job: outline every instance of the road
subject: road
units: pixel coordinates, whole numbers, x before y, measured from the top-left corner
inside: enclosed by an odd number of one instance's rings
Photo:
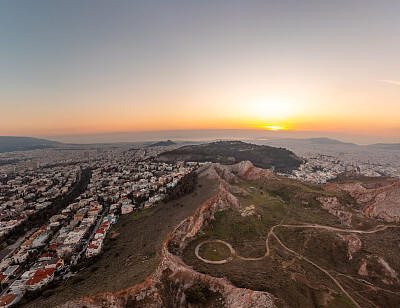
[[[86,243],[80,252],[74,260],[73,263],[74,265],[78,263],[78,261],[82,258],[82,254],[85,252],[87,247],[93,238],[95,234],[95,233],[100,226],[103,220],[105,215],[109,212],[109,206],[104,206],[104,208],[101,216],[91,234],[88,239]]]

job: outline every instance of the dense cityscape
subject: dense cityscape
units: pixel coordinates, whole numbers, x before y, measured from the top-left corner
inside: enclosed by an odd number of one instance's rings
[[[110,227],[117,222],[119,216],[151,207],[162,201],[166,196],[168,188],[175,187],[181,178],[192,171],[198,163],[179,162],[172,164],[156,161],[155,157],[163,151],[165,147],[153,147],[131,148],[126,146],[91,149],[42,149],[30,151],[5,153],[1,154],[0,217],[0,235],[2,244],[0,269],[1,275],[2,296],[0,302],[17,303],[23,296],[34,297],[37,291],[65,283],[79,267],[79,263],[100,254]],[[303,163],[298,169],[283,175],[316,183],[324,183],[345,172],[368,176],[400,176],[399,156],[398,152],[383,153],[333,153],[327,154],[302,153]]]
[[[137,149],[129,149],[123,147],[80,151],[54,149],[7,153],[2,155],[0,195],[0,233],[2,246],[0,262],[2,294],[0,304],[18,302],[24,295],[29,298],[35,297],[37,291],[65,283],[79,267],[79,262],[100,254],[110,226],[117,222],[119,215],[124,215],[140,209],[146,209],[162,201],[168,193],[168,189],[176,186],[181,178],[190,172],[198,164],[187,164],[183,162],[172,164],[158,162],[153,159],[162,149],[158,147]],[[40,160],[31,160],[39,156]]]
[[[305,161],[298,170],[293,171],[291,177],[317,183],[325,183],[330,180],[335,178],[339,175],[346,172],[352,172],[358,175],[368,176],[372,177],[379,176],[390,176],[400,178],[400,155],[399,151],[392,151],[382,152],[384,151],[354,152],[330,151],[326,154],[322,154],[314,152],[303,153],[302,157]]]

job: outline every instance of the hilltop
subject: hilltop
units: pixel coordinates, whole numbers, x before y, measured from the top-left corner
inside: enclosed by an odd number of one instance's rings
[[[52,148],[60,145],[63,143],[48,140],[44,139],[40,139],[31,137],[24,137],[4,136],[0,136],[0,153],[16,151],[22,151],[39,149]]]
[[[176,145],[176,143],[170,140],[166,140],[168,141],[161,141],[150,145],[147,147],[154,147],[163,146],[167,146]]]
[[[158,160],[169,162],[179,161],[212,162],[226,164],[233,164],[237,162],[248,160],[255,166],[261,168],[268,169],[274,166],[277,171],[286,172],[298,168],[302,161],[292,152],[283,148],[279,148],[263,145],[258,145],[236,141],[221,141],[217,142],[209,143],[198,145],[194,145],[186,146],[173,150],[165,152],[159,155]]]

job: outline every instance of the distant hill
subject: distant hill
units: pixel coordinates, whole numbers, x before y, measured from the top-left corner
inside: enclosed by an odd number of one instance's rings
[[[271,139],[270,142],[275,143],[290,144],[294,144],[315,145],[336,145],[355,146],[357,145],[353,143],[349,143],[336,140],[324,137],[321,137],[317,138],[306,138],[302,139],[294,138],[279,138]]]
[[[29,137],[24,137],[4,136],[0,136],[0,153],[16,151],[22,151],[39,149],[50,148],[58,146],[63,143],[48,140]]]
[[[175,145],[176,143],[170,140],[166,140],[168,141],[161,141],[150,145],[147,147],[153,147],[164,146],[168,146]]]
[[[313,144],[330,145],[354,145],[356,144],[344,142],[328,138],[322,137],[320,138],[316,138],[300,139],[302,140],[309,143]]]
[[[266,169],[271,168],[271,166],[275,166],[276,170],[282,172],[286,172],[297,168],[303,162],[292,152],[283,148],[277,148],[269,146],[246,143],[239,141],[221,141],[212,143],[182,147],[171,151],[167,151],[159,155],[158,160],[169,162],[177,161],[216,162],[224,164],[230,164],[241,161],[248,160],[252,162],[254,166]]]
[[[378,143],[376,144],[368,145],[369,148],[379,149],[392,150],[400,150],[400,143]]]

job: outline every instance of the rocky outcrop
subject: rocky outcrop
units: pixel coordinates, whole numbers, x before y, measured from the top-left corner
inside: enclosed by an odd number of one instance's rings
[[[400,222],[400,181],[399,181],[387,187],[380,188],[375,190],[376,194],[373,199],[372,203],[364,208],[366,215],[373,217],[382,219],[389,222]]]
[[[214,214],[218,211],[224,210],[229,208],[238,209],[241,207],[238,199],[225,188],[227,184],[220,185],[218,194],[206,202],[197,209],[194,215],[189,217],[180,223],[169,236],[168,241],[169,246],[175,249],[179,248],[179,251],[182,251],[198,232],[208,225],[211,220],[214,219]]]
[[[324,186],[324,190],[337,191],[342,190],[346,191],[354,198],[357,203],[361,207],[364,214],[369,217],[381,219],[388,222],[400,222],[400,180],[393,183],[390,183],[382,187],[374,188],[366,188],[361,183],[339,184],[328,184]]]
[[[230,185],[225,181],[235,179],[229,173],[233,173],[228,169],[219,169],[219,166],[210,165],[198,171],[201,175],[221,178],[221,182],[218,193],[199,207],[194,214],[181,222],[168,236],[163,245],[162,252],[162,260],[157,268],[143,283],[115,293],[105,293],[89,296],[63,304],[59,307],[70,308],[127,307],[194,307],[187,300],[185,291],[195,285],[205,286],[210,292],[220,295],[223,305],[227,307],[239,308],[262,307],[276,307],[275,303],[277,299],[270,293],[234,287],[226,278],[218,278],[203,274],[197,272],[183,262],[179,255],[194,236],[210,223],[216,212],[230,208],[241,209],[239,201],[231,192],[247,193]],[[234,167],[237,173],[245,174],[247,169],[249,175],[255,172],[248,169],[252,166],[246,165]],[[260,176],[264,174],[256,171]]]
[[[378,262],[382,265],[385,270],[386,273],[385,273],[389,279],[383,279],[383,282],[387,283],[385,284],[390,284],[394,282],[397,282],[398,284],[399,280],[398,275],[395,270],[391,268],[391,267],[383,258],[379,257],[378,260]]]
[[[368,276],[367,265],[367,261],[365,260],[363,260],[363,264],[361,265],[359,271],[358,269],[358,274],[362,276]]]
[[[237,172],[238,176],[242,178],[247,180],[266,179],[276,179],[277,177],[271,170],[267,169],[258,168],[253,166],[250,161],[245,161],[235,165],[238,168]]]
[[[199,176],[205,176],[209,178],[221,180],[224,180],[229,183],[237,183],[239,180],[236,175],[232,173],[231,166],[229,165],[223,165],[216,163],[215,164],[211,163],[207,163],[201,167],[197,170]]]
[[[340,236],[342,240],[346,242],[348,247],[348,256],[349,260],[352,260],[353,258],[353,254],[360,250],[362,245],[362,243],[359,237],[355,234],[352,233],[347,235],[342,235]]]
[[[251,216],[255,214],[255,206],[253,205],[251,205],[246,207],[241,210],[241,215],[242,217],[246,217]]]
[[[207,176],[213,178],[217,178],[222,179],[230,183],[237,183],[241,177],[246,180],[267,179],[275,179],[279,177],[270,170],[254,167],[250,161],[243,161],[233,165],[222,165],[218,163],[213,164],[209,163],[204,165],[198,169],[198,174]]]
[[[330,213],[334,215],[339,218],[340,222],[344,225],[349,226],[351,225],[352,214],[347,211],[345,207],[340,204],[339,200],[335,197],[318,197],[317,200],[321,202],[322,206],[322,208],[326,210]]]

